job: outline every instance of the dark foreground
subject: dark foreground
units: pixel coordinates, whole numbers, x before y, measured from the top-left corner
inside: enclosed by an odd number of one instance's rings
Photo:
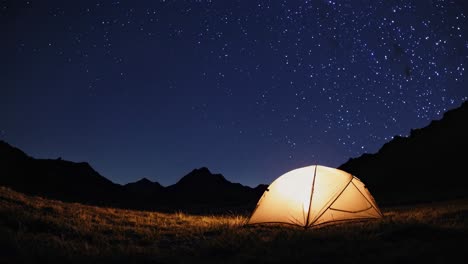
[[[0,186],[0,263],[7,263],[152,263],[246,263],[334,263],[338,262],[353,263],[393,263],[397,262],[442,263],[466,259],[468,240],[468,200],[462,200],[393,208],[383,208],[384,219],[327,226],[305,230],[301,228],[288,226],[242,226],[248,217],[243,215],[209,216],[197,216],[180,213],[171,214],[103,208],[61,202],[26,196]]]

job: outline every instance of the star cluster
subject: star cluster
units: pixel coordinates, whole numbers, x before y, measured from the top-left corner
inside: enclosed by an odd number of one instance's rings
[[[349,158],[376,151],[395,135],[407,136],[412,128],[421,128],[467,99],[468,93],[465,71],[468,60],[468,5],[463,1],[382,1],[208,1],[18,1],[2,0],[0,7],[2,38],[0,53],[3,59],[0,75],[3,82],[0,99],[1,137],[38,157],[62,156],[67,159],[89,162],[111,180],[123,183],[147,177],[167,185],[195,167],[206,166],[225,175],[228,179],[250,185],[268,182],[290,169],[311,164],[338,166]]]

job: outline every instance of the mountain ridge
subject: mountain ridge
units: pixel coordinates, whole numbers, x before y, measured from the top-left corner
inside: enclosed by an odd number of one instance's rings
[[[408,137],[395,136],[392,140],[384,144],[377,152],[372,154],[366,153],[356,158],[352,158],[337,168],[348,172],[360,178],[369,188],[377,200],[384,204],[394,204],[414,202],[422,202],[434,200],[467,197],[468,175],[463,169],[463,165],[468,161],[467,156],[463,154],[468,147],[468,102],[464,102],[460,107],[447,111],[441,119],[432,121],[425,127],[411,130]]]
[[[73,162],[60,159],[34,159],[21,150],[0,139],[0,184],[30,195],[36,195],[71,202],[80,202],[85,204],[111,206],[133,209],[164,210],[189,210],[193,207],[200,211],[209,211],[215,207],[243,208],[247,206],[254,206],[263,192],[261,188],[244,186],[239,183],[233,183],[224,178],[223,174],[213,174],[205,167],[195,169],[184,176],[175,184],[165,187],[158,182],[153,182],[146,178],[133,182],[121,185],[113,182],[95,171],[88,162]]]
[[[221,174],[214,174],[204,166],[193,170],[182,177],[174,184],[165,187],[146,178],[122,185],[113,182],[101,175],[87,162],[73,162],[60,159],[36,159],[4,141],[0,140],[0,184],[30,195],[37,195],[70,202],[79,202],[88,204],[120,207],[132,209],[165,210],[194,210],[213,213],[213,209],[225,212],[227,207],[234,210],[241,208],[251,210],[269,185],[260,184],[254,188],[237,183],[232,183]],[[460,107],[447,111],[441,119],[432,121],[425,127],[411,130],[408,137],[395,136],[392,140],[386,143],[374,154],[365,153],[356,158],[351,158],[338,168],[354,175],[362,180],[368,187],[378,202],[382,204],[394,204],[468,197],[468,173],[462,170],[468,159],[464,152],[468,147],[468,102],[464,102]]]

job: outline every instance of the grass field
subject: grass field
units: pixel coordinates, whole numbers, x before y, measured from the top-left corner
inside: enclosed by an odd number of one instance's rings
[[[243,226],[248,216],[244,215],[204,216],[189,215],[182,213],[168,214],[164,213],[103,208],[71,203],[66,203],[27,196],[0,186],[0,263],[7,263],[200,263],[334,263],[338,262],[353,263],[391,263],[400,262],[435,263],[458,262],[468,260],[468,200],[462,200],[393,208],[381,208],[385,218],[378,220],[332,225],[305,230],[299,227],[279,225],[255,226]]]

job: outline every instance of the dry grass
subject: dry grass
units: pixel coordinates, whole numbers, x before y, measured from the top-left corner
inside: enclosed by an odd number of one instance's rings
[[[468,204],[467,200],[383,209],[385,219],[326,226],[307,230],[297,227],[278,225],[243,226],[248,216],[236,215],[214,216],[198,216],[182,213],[168,214],[164,213],[103,208],[53,201],[36,197],[29,197],[0,186],[0,262],[11,263],[42,263],[46,262],[61,263],[106,263],[110,262],[135,263],[191,263],[195,262],[212,263],[243,263],[247,262],[264,263],[303,263],[366,262],[373,263],[416,262],[443,263],[463,257],[468,240]]]

